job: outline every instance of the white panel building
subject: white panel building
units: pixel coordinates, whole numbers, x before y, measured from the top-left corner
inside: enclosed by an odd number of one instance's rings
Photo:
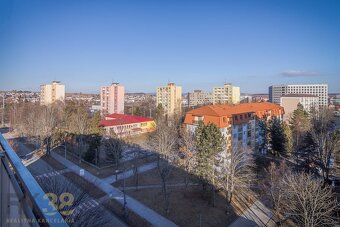
[[[56,101],[60,101],[64,102],[65,100],[65,85],[61,84],[60,81],[53,81],[52,84],[48,84],[42,85],[40,87],[40,104],[43,105],[48,105],[53,103]]]
[[[328,85],[326,84],[302,84],[300,85],[273,85],[269,87],[269,101],[273,103],[280,104],[281,106],[281,97],[285,95],[292,94],[313,95],[317,96],[318,100],[319,106],[328,106]]]

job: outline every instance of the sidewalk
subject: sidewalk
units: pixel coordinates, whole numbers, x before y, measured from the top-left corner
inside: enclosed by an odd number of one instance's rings
[[[258,200],[250,207],[236,220],[228,227],[243,227],[264,226],[276,226],[274,221],[272,219],[271,221],[272,214],[270,210],[262,203]]]
[[[106,182],[110,184],[114,183],[115,182],[119,180],[128,178],[134,175],[133,170],[134,169],[130,169],[126,171],[121,173],[117,174],[117,180],[116,179],[116,174],[114,174],[108,177],[103,179]],[[138,168],[138,173],[142,173],[153,169],[157,167],[157,162],[151,162],[153,163],[148,163],[143,165],[139,167]]]
[[[127,207],[138,215],[146,220],[154,226],[164,227],[177,226],[176,224],[162,216],[146,206],[126,194]],[[105,181],[95,176],[88,172],[89,171],[84,170],[84,174],[83,178],[92,183],[96,185],[104,191],[108,195],[116,200],[123,205],[123,193],[118,189],[114,187]],[[63,157],[52,151],[51,156],[71,170],[77,174],[79,174],[81,169],[80,167],[69,161],[64,159]]]

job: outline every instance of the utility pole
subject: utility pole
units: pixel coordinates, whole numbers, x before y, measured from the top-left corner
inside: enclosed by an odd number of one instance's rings
[[[67,159],[67,155],[66,142],[66,138],[64,138],[64,149],[65,155],[65,159]]]
[[[125,188],[126,187],[125,182],[125,170],[124,168],[123,179],[123,197],[124,201],[123,206],[123,215],[126,220],[128,216],[127,207],[126,195]]]
[[[5,93],[3,93],[2,96],[3,96],[2,109],[2,127],[6,126],[4,124],[4,119],[5,105]]]

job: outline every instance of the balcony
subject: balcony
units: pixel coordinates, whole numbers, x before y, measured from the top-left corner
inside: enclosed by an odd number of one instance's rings
[[[68,226],[59,212],[52,213],[54,214],[43,212],[51,206],[49,200],[44,198],[45,193],[35,179],[28,170],[22,163],[20,159],[8,143],[0,132],[0,200],[0,227],[21,226]]]

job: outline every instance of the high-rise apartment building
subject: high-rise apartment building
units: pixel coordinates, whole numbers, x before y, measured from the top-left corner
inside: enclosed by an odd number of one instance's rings
[[[223,87],[217,87],[213,88],[213,104],[236,104],[240,102],[240,87],[233,86],[231,83],[225,83]]]
[[[280,104],[281,104],[281,97],[288,94],[297,94],[310,95],[314,95],[318,97],[319,98],[318,102],[320,107],[321,106],[328,106],[328,85],[326,84],[306,84],[302,85],[273,85],[269,87],[269,101],[273,103]]]
[[[191,107],[199,106],[203,105],[212,104],[213,100],[212,97],[212,93],[210,92],[205,92],[201,90],[194,90],[193,92],[189,92],[187,97],[188,101],[188,106]]]
[[[181,112],[182,94],[182,88],[179,86],[177,86],[173,83],[168,83],[168,85],[166,86],[159,87],[157,88],[156,99],[157,106],[161,105],[163,109],[165,114],[169,116],[174,115],[172,114]]]
[[[43,105],[48,105],[53,103],[56,101],[60,101],[64,102],[65,100],[65,85],[61,84],[60,81],[53,81],[52,84],[48,84],[42,85],[40,87],[40,104]]]
[[[125,96],[124,86],[119,85],[119,83],[113,83],[109,86],[105,86],[101,87],[100,93],[101,107],[101,114],[103,115],[114,114],[112,113],[124,114],[124,94]]]

